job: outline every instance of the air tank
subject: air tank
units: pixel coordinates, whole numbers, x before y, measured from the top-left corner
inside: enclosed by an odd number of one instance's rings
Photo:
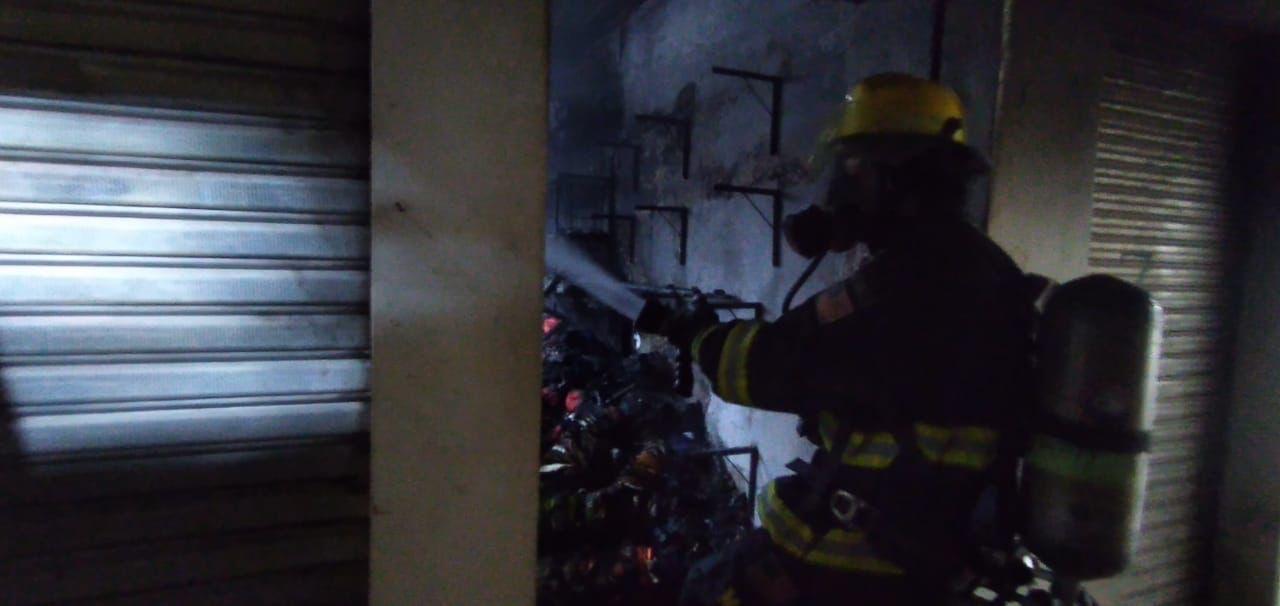
[[[1058,286],[1045,305],[1036,339],[1038,408],[1024,469],[1028,546],[1060,576],[1081,580],[1106,578],[1126,569],[1137,546],[1148,463],[1149,436],[1153,421],[1162,310],[1144,289],[1110,276],[1092,275]]]

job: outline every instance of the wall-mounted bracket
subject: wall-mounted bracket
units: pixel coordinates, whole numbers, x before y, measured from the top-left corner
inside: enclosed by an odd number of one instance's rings
[[[764,304],[759,302],[747,302],[743,301],[731,302],[713,302],[708,304],[711,309],[718,310],[724,310],[732,312],[740,310],[752,311],[754,320],[763,320],[764,316],[765,308]]]
[[[765,306],[762,302],[745,301],[720,289],[715,290],[709,293],[704,293],[695,288],[683,288],[670,285],[663,287],[655,287],[632,284],[631,289],[642,296],[674,301],[698,297],[703,297],[708,307],[714,310],[724,310],[729,311],[748,310],[753,312],[753,319],[764,320]]]
[[[670,128],[674,128],[682,146],[682,177],[688,179],[690,175],[690,167],[692,147],[692,120],[688,118],[681,118],[673,116],[654,114],[635,114],[636,121],[642,123],[649,123],[662,125]]]
[[[766,109],[771,118],[770,135],[770,154],[777,156],[780,152],[781,127],[783,112],[783,92],[786,79],[782,76],[770,75],[723,67],[712,67],[713,74],[740,78],[745,80],[753,95],[755,94],[754,88],[750,88],[752,81],[758,81],[765,82],[771,85],[771,103]]]
[[[612,214],[616,213],[616,177],[612,175],[604,176],[599,175],[568,173],[559,173],[556,178],[554,189],[555,221],[557,233],[564,233],[564,217],[562,212],[567,201],[568,189],[574,184],[603,189],[606,194],[606,214]]]
[[[689,224],[689,209],[682,206],[671,206],[639,205],[634,208],[635,212],[653,212],[666,219],[665,215],[672,214],[676,216],[678,221],[678,227],[671,225],[678,230],[679,234],[679,265],[684,266],[687,262],[687,255]]]
[[[628,249],[630,261],[634,262],[636,250],[636,217],[632,215],[613,213],[592,214],[592,219],[599,220],[604,220],[608,222],[608,231],[611,235],[615,244],[617,240],[615,225],[620,222],[628,224],[628,230],[629,240]]]
[[[632,191],[639,191],[640,187],[640,168],[641,146],[635,143],[626,141],[608,141],[600,143],[600,146],[611,150],[615,156],[619,152],[627,152],[631,154],[631,163]]]
[[[750,455],[747,495],[748,502],[755,503],[760,455],[758,448],[754,446],[740,447],[713,449],[692,452],[687,454],[688,457],[716,457],[725,458],[738,455]]]
[[[715,191],[721,193],[735,193],[742,196],[772,230],[772,263],[774,267],[781,267],[781,237],[783,202],[784,193],[779,187],[774,189],[734,185],[721,183],[714,186]],[[767,196],[772,198],[772,219],[766,217],[753,200],[751,196]]]

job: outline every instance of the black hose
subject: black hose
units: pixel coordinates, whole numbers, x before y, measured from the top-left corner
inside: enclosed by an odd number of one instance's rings
[[[798,292],[815,271],[826,255],[825,251],[813,258],[809,264],[789,290],[784,298],[782,310],[784,314],[790,310],[794,299]]]

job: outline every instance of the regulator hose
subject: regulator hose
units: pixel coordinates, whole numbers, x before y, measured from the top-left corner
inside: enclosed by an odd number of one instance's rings
[[[808,265],[788,291],[784,299],[782,309],[782,313],[786,313],[790,310],[795,297],[800,289],[807,281],[815,271],[826,255],[825,250],[812,259]]]

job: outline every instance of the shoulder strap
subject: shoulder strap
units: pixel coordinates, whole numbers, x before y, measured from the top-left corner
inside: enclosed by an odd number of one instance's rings
[[[809,492],[800,504],[796,513],[809,524],[813,534],[812,540],[801,555],[801,560],[820,543],[834,526],[834,519],[827,510],[829,506],[827,499],[841,471],[843,455],[849,444],[854,430],[852,419],[847,415],[843,415],[840,420],[830,453],[826,456],[816,456],[812,465],[798,459],[792,463],[794,471],[804,471],[809,478]]]
[[[813,527],[814,539],[810,549],[820,541],[831,528],[831,517],[826,510],[829,506],[827,499],[842,473],[844,455],[850,444],[855,428],[853,416],[841,415],[829,452],[824,456],[816,457],[813,464],[807,465],[805,470],[809,478],[809,493],[800,505],[799,512],[803,518],[814,522],[827,521],[819,527]],[[892,414],[884,398],[876,398],[875,407],[899,446],[898,456],[922,457],[913,422],[904,415]],[[859,449],[870,446],[871,440],[864,440]],[[900,422],[893,417],[902,417]]]

